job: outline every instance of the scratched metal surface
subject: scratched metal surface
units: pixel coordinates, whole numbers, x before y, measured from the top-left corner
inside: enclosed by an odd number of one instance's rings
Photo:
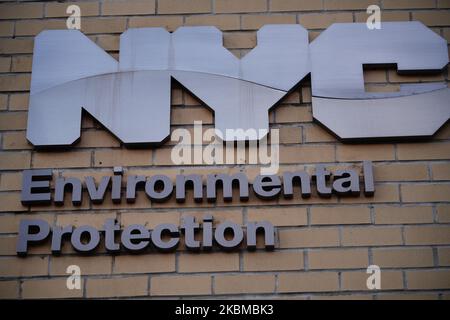
[[[127,144],[161,143],[170,134],[170,77],[174,77],[215,112],[216,128],[225,134],[219,136],[225,140],[251,140],[263,138],[268,130],[268,110],[309,72],[307,31],[299,25],[273,25],[262,28],[258,33],[258,46],[240,61],[223,46],[222,34],[216,27],[182,27],[172,34],[161,28],[130,29],[121,35],[120,50],[120,62],[116,61],[80,32],[71,30],[45,31],[36,38],[33,66],[27,137],[36,146],[71,144],[79,138],[81,108],[85,109],[123,142]],[[254,129],[258,134],[253,136],[226,134],[226,129]]]

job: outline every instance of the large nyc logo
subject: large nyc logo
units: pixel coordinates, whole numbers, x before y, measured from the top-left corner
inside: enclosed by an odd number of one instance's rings
[[[222,33],[214,27],[181,27],[172,34],[161,28],[130,29],[120,36],[120,58],[119,63],[77,30],[55,30],[42,32],[35,39],[27,135],[28,140],[36,146],[59,146],[72,144],[80,137],[81,115],[83,108],[125,144],[157,144],[163,142],[170,134],[171,77],[179,82],[214,111],[216,128],[223,140],[261,139],[269,131],[268,111],[307,75],[311,72],[313,117],[343,140],[423,137],[432,135],[450,118],[450,90],[445,83],[410,84],[402,85],[399,92],[383,93],[371,93],[364,90],[363,65],[394,64],[400,73],[439,71],[448,64],[447,42],[420,22],[385,22],[380,30],[369,30],[364,23],[333,24],[309,45],[307,32],[301,25],[266,25],[257,32],[257,46],[242,59],[238,59],[222,46]],[[258,131],[257,136],[236,135],[236,131],[246,132],[249,128]]]

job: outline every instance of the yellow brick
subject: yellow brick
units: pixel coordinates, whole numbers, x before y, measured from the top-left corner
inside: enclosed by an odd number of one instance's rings
[[[373,264],[380,266],[380,268],[401,267],[433,267],[433,253],[431,248],[402,248],[388,249],[382,248],[384,249],[373,249]]]
[[[163,1],[158,1],[158,8],[157,10],[158,14],[166,14],[187,13],[208,13],[212,11],[211,4],[211,0],[165,0]]]
[[[252,252],[244,253],[243,258],[243,271],[260,271],[283,270],[302,270],[304,266],[303,253],[298,251],[276,251],[272,252],[258,251],[256,252]]]
[[[245,275],[242,274],[238,275],[216,275],[214,281],[214,288],[215,294],[221,294],[244,293],[248,294],[251,293],[269,293],[274,292],[275,288],[275,279],[274,275],[254,275],[256,274],[249,275]]]
[[[113,150],[96,150],[94,154],[94,165],[97,167],[128,166],[145,165],[150,165],[152,162],[152,150],[146,149],[138,150],[140,149],[115,149]]]
[[[2,110],[2,111],[7,109],[8,101],[8,95],[6,94],[0,94],[0,110]]]
[[[296,24],[296,16],[293,14],[271,15],[249,14],[251,15],[242,15],[242,29],[257,30],[263,26],[267,24]]]
[[[315,125],[311,126],[304,126],[303,128],[305,137],[305,141],[306,143],[323,142],[332,142],[336,141],[336,139],[330,132],[323,128],[319,126]]]
[[[26,74],[18,74],[14,75],[0,75],[0,91],[25,91],[29,90],[30,86],[30,75]]]
[[[80,142],[75,145],[76,147],[85,148],[110,147],[116,147],[120,146],[119,140],[110,133],[104,130],[97,130],[93,131],[82,131]]]
[[[0,72],[5,73],[9,72],[11,69],[11,57],[0,57]],[[3,94],[1,95],[0,96],[0,110],[5,110],[7,105],[7,95]]]
[[[368,203],[383,203],[398,202],[400,198],[399,199],[399,194],[398,185],[388,184],[376,184],[375,187],[375,195],[372,197],[366,197],[362,196],[357,198],[351,197],[340,198],[340,202],[344,204]]]
[[[350,294],[336,295],[331,295],[325,294],[327,295],[321,295],[311,296],[311,300],[373,300],[373,299],[372,295],[357,294],[351,293]]]
[[[146,296],[148,293],[148,276],[136,276],[134,277],[108,278],[104,279],[91,278],[87,281],[86,286],[86,296],[90,298],[111,297],[129,297]]]
[[[171,105],[181,105],[183,104],[182,91],[181,89],[174,86],[172,86],[171,91]]]
[[[436,74],[422,74],[418,73],[414,74],[399,74],[398,75],[397,70],[388,70],[388,78],[390,82],[402,83],[409,82],[422,82],[443,81],[444,77],[442,73]]]
[[[43,17],[43,3],[29,3],[25,4],[0,4],[0,19],[13,19],[34,18],[39,18]]]
[[[178,258],[178,272],[210,272],[233,271],[239,271],[239,257],[238,253],[209,253],[204,254],[190,253],[180,254]]]
[[[17,94],[12,94],[10,95],[9,106],[9,110],[14,110],[12,111],[21,110],[26,110],[28,109],[29,99],[29,94],[27,93],[19,93]],[[26,127],[26,117],[24,117],[25,121],[24,123]]]
[[[32,53],[33,51],[33,39],[26,38],[28,39],[0,39],[0,54],[11,54],[28,53]]]
[[[430,206],[404,207],[390,206],[384,206],[380,207],[375,207],[375,224],[396,224],[419,223],[433,223],[433,214],[432,207]]]
[[[374,84],[366,83],[365,86],[365,91],[370,92],[399,92],[400,90],[400,85],[396,84]]]
[[[0,299],[17,299],[19,294],[19,282],[17,281],[0,281]]]
[[[98,35],[96,38],[96,43],[103,49],[107,51],[118,51],[119,49],[119,41],[120,37],[115,35]]]
[[[322,1],[312,0],[273,0],[269,2],[270,9],[268,10],[273,11],[302,11],[315,10],[319,10],[323,9]]]
[[[78,2],[58,3],[47,3],[45,10],[45,17],[68,17],[70,14],[66,12],[68,7],[74,4],[80,7],[82,17],[93,16],[97,16],[99,13],[99,2],[82,2],[76,1]]]
[[[450,25],[450,12],[448,11],[442,10],[444,11],[421,11],[413,12],[413,20],[418,20],[424,23],[425,25],[430,26],[446,26]]]
[[[57,218],[56,224],[60,226],[67,226],[72,225],[70,226],[78,227],[84,225],[89,225],[99,229],[103,228],[104,222],[108,219],[116,219],[116,215],[115,211],[110,213],[74,213],[58,215]]]
[[[450,8],[450,1],[448,0],[438,0],[437,7],[440,8]]]
[[[313,146],[309,145],[302,146],[280,146],[280,163],[287,163],[285,164],[294,163],[296,164],[301,163],[329,162],[334,162],[335,158],[334,147],[330,145],[317,145]]]
[[[150,296],[170,296],[193,295],[207,295],[211,294],[211,277],[206,275],[186,275],[182,276],[152,276],[150,280]]]
[[[10,192],[6,193],[0,193],[0,202],[2,205],[0,206],[0,210],[1,212],[5,212],[12,211],[10,212],[23,211],[27,211],[27,207],[23,206],[22,205],[20,201],[20,193],[13,192]]]
[[[404,164],[392,163],[390,164],[376,164],[374,167],[374,179],[377,181],[409,181],[428,180],[428,170],[427,165],[423,164]]]
[[[175,254],[163,254],[147,253],[143,255],[122,255],[115,257],[114,266],[114,274],[131,273],[145,273],[168,272],[175,272]]]
[[[325,10],[353,10],[360,9],[364,10],[369,6],[377,3],[372,0],[324,0],[324,6]]]
[[[90,166],[91,158],[91,151],[67,151],[65,152],[35,152],[33,155],[33,168],[65,168],[86,167]]]
[[[356,206],[349,207],[311,207],[311,224],[323,225],[332,224],[367,224],[371,222],[370,217],[370,211],[368,207]]]
[[[369,290],[367,287],[367,280],[370,275],[363,271],[351,271],[347,272],[343,272],[341,276],[342,286],[342,290],[355,290],[362,291]],[[403,289],[403,277],[401,271],[385,271],[381,270],[381,280],[380,282],[381,286],[381,290],[388,290]]]
[[[263,0],[248,0],[244,1],[238,0],[215,0],[215,13],[242,13],[259,12],[263,12],[267,10],[267,1]]]
[[[82,32],[86,34],[101,33],[123,33],[126,28],[126,18],[121,18],[115,17],[113,18],[88,18],[82,19],[81,28]]]
[[[9,112],[7,113],[2,113],[0,119],[0,130],[15,130],[26,129],[27,123],[27,113],[23,112]]]
[[[26,55],[27,56],[23,55],[19,56],[14,56],[12,60],[12,64],[11,71],[14,72],[31,72],[32,64],[32,56]],[[10,110],[12,110],[11,107]]]
[[[155,12],[155,0],[136,0],[132,1],[114,0],[109,1],[102,2],[102,15],[131,15],[154,14]]]
[[[308,29],[324,29],[328,28],[331,24],[335,23],[348,22],[352,22],[353,20],[352,14],[348,12],[344,12],[340,13],[319,13],[303,14],[299,14],[299,23],[304,27]]]
[[[339,246],[339,232],[337,228],[301,228],[295,229],[279,230],[279,236],[280,248],[291,248],[318,247],[322,247]]]
[[[3,170],[12,169],[23,169],[30,168],[30,160],[31,156],[29,152],[0,152],[0,166]]]
[[[450,201],[450,184],[413,184],[409,185],[402,185],[401,188],[402,200],[405,202],[435,202]]]
[[[60,279],[30,280],[25,280],[22,285],[22,297],[25,299],[44,299],[67,298],[79,298],[83,297],[83,278],[80,280],[82,281],[80,290],[77,289],[71,290],[67,288],[67,280],[65,277]]]
[[[432,167],[432,172],[433,180],[450,180],[450,163],[440,163],[436,164],[432,164],[431,169]]]
[[[306,208],[283,208],[285,207],[278,208],[274,208],[249,208],[247,214],[248,216],[247,221],[267,221],[271,222],[275,226],[301,226],[307,224],[307,215]]]
[[[254,48],[256,45],[256,34],[253,32],[234,32],[230,33],[224,33],[223,38],[223,42],[225,47],[229,49],[233,49],[240,48],[238,49],[247,48]]]
[[[165,28],[169,31],[173,31],[180,26],[183,25],[183,18],[180,16],[152,16],[148,17],[129,17],[129,28],[152,27],[161,27]]]
[[[338,276],[337,272],[306,272],[302,273],[292,273],[280,274],[278,278],[279,283],[278,286],[278,292],[317,292],[336,291],[339,289]]]
[[[16,254],[17,237],[15,236],[10,236],[6,235],[8,236],[0,236],[0,256],[15,256]]]
[[[48,275],[48,257],[28,257],[24,258],[14,257],[9,257],[0,259],[0,277],[33,276]]]
[[[239,15],[229,15],[225,14],[223,15],[195,15],[186,17],[185,25],[201,26],[205,25],[206,26],[215,26],[222,30],[240,30],[240,20]]]
[[[211,214],[213,217],[213,226],[217,226],[217,225],[226,221],[230,221],[235,223],[239,225],[243,224],[242,210],[229,210],[219,209],[221,210],[208,211],[208,214]],[[205,212],[197,211],[199,212],[193,212],[187,211],[182,213],[181,214],[181,220],[186,215],[195,217],[196,221],[202,221]]]
[[[301,143],[302,141],[302,129],[299,127],[283,127],[279,128],[279,135],[280,143]]]
[[[405,241],[406,245],[422,245],[426,244],[430,245],[449,244],[450,242],[450,227],[444,226],[409,226],[405,228]]]
[[[7,150],[30,149],[32,148],[32,146],[27,140],[25,136],[25,132],[23,131],[17,131],[13,132],[8,132],[3,134],[3,149]]]
[[[381,160],[394,160],[394,146],[386,144],[359,145],[355,144],[356,145],[337,145],[337,161],[353,161],[370,160],[374,161]]]
[[[27,36],[31,35],[33,36],[39,33],[44,30],[59,29],[63,29],[67,28],[66,24],[66,20],[22,20],[16,22],[15,33],[16,36]]]
[[[368,255],[368,249],[328,249],[326,250],[312,250],[308,251],[308,261],[310,269],[343,269],[366,268],[368,265],[369,260]]]
[[[277,123],[281,123],[302,122],[312,122],[312,117],[311,108],[307,107],[282,106],[276,108],[275,111],[276,115],[275,115]]]
[[[30,207],[30,211],[34,212],[45,211],[43,212],[50,211],[61,211],[80,210],[84,210],[89,209],[89,204],[88,195],[86,191],[84,191],[82,196],[82,200],[81,205],[75,205],[72,203],[71,198],[69,194],[66,195],[64,199],[64,203],[61,205],[55,205],[54,203],[45,205],[33,206]]]
[[[437,211],[438,221],[441,223],[449,223],[450,221],[450,206],[448,205],[439,205],[441,206],[437,206]]]
[[[434,8],[435,6],[435,1],[433,0],[384,0],[383,3],[383,9],[417,9],[430,8]]]
[[[70,274],[66,273],[68,266],[75,265],[80,266],[81,275],[111,274],[112,264],[112,256],[69,256],[56,256],[52,257],[50,265],[50,275],[58,275],[67,276]]]
[[[301,92],[302,97],[301,102],[304,103],[311,103],[312,101],[312,96],[311,87],[303,87],[302,85]]]
[[[179,212],[127,212],[121,214],[121,226],[124,227],[134,224],[141,224],[149,229],[153,229],[156,225],[164,223],[171,223],[179,226],[180,222],[180,216]]]
[[[183,90],[184,104],[186,106],[198,106],[202,105],[202,102],[194,96],[188,91],[187,90]],[[172,110],[172,112],[177,110],[179,109],[174,109],[176,110]]]
[[[210,111],[205,108],[199,108],[197,107],[193,108],[187,107],[189,108],[176,108],[172,109],[171,116],[171,125],[188,124],[194,124],[194,121],[202,121],[203,124],[212,124],[212,115]]]
[[[438,248],[439,265],[442,266],[450,266],[450,248]]]
[[[388,293],[386,294],[377,294],[377,300],[437,300],[439,299],[439,295],[435,293],[433,294],[412,294],[406,293],[394,294]]]
[[[14,191],[21,190],[22,184],[22,174],[18,172],[2,172],[0,178],[0,191]]]
[[[5,21],[1,21],[3,22],[0,22],[0,36],[5,36],[9,37],[13,36],[14,30],[14,22]]]
[[[54,214],[22,214],[18,215],[14,214],[5,214],[0,216],[0,233],[17,233],[19,229],[19,224],[21,220],[26,219],[41,219],[45,221],[50,224],[53,224],[54,220]],[[15,199],[7,200],[14,204],[16,199],[20,206],[20,198],[18,197]],[[2,200],[1,204],[8,203]],[[19,196],[19,193],[16,194]],[[0,198],[1,200],[1,195]]]
[[[401,228],[397,227],[345,227],[342,232],[342,244],[345,246],[365,246],[388,245],[398,245],[402,244]]]
[[[281,99],[280,104],[296,104],[300,103],[300,92],[297,90],[289,93]],[[277,109],[276,107],[275,109]]]
[[[447,43],[450,43],[450,30],[449,28],[445,28],[444,27],[443,32],[442,36],[447,40]],[[449,3],[450,5],[450,2]]]
[[[438,139],[449,139],[450,137],[450,122],[448,122],[442,126],[440,130],[435,134],[435,138]],[[450,35],[450,32],[449,33]]]
[[[406,276],[408,285],[408,289],[434,289],[450,289],[450,271],[446,270],[424,270],[422,271],[406,271]]]

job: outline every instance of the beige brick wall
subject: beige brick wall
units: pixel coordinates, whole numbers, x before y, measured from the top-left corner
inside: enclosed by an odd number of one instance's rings
[[[208,297],[237,297],[320,299],[340,298],[387,299],[411,298],[442,299],[450,295],[450,124],[446,124],[430,142],[347,145],[339,142],[325,130],[312,121],[310,82],[306,80],[270,112],[271,127],[280,129],[282,171],[297,168],[311,169],[315,163],[321,162],[331,166],[359,166],[359,160],[373,160],[376,189],[375,198],[319,198],[264,201],[251,198],[246,204],[239,201],[197,204],[190,200],[178,205],[174,199],[165,203],[150,203],[141,197],[135,204],[113,204],[108,200],[102,205],[94,205],[85,200],[79,208],[67,203],[63,206],[24,207],[20,204],[21,170],[28,168],[55,168],[55,175],[77,176],[110,174],[112,166],[123,165],[128,173],[151,175],[157,172],[173,177],[178,173],[246,172],[252,178],[258,170],[255,166],[189,167],[170,166],[170,141],[158,149],[128,150],[88,115],[84,115],[81,141],[70,151],[43,152],[34,150],[25,139],[25,134],[34,36],[42,30],[65,28],[66,6],[76,2],[82,9],[81,30],[116,59],[119,54],[119,35],[129,27],[164,27],[171,31],[182,25],[214,25],[223,31],[225,46],[239,58],[255,46],[257,29],[268,23],[300,23],[309,30],[311,41],[333,22],[363,22],[366,18],[365,8],[370,4],[378,4],[382,9],[382,19],[386,21],[420,20],[450,42],[450,2],[445,0],[152,0],[115,1],[103,0],[29,2],[7,1],[0,2],[0,298],[158,297],[169,296]],[[48,243],[33,247],[28,258],[16,258],[15,249],[19,220],[27,218],[42,218],[51,223],[100,226],[106,218],[116,218],[122,226],[139,222],[150,227],[162,222],[179,223],[182,216],[188,214],[200,217],[205,213],[212,213],[218,223],[226,219],[242,224],[250,220],[269,220],[278,228],[275,252],[260,250],[250,253],[244,250],[230,253],[218,252],[194,254],[181,248],[176,253],[110,256],[101,246],[95,256],[82,257],[67,246],[60,257],[51,256]],[[195,119],[211,125],[214,121],[213,114],[181,87],[175,85],[172,94],[172,124],[191,129]],[[392,69],[365,71],[366,88],[370,91],[397,91],[401,82],[448,81],[448,71],[432,76],[400,76]],[[82,290],[68,291],[65,286],[65,267],[77,263],[83,271]],[[382,267],[382,291],[369,291],[365,286],[367,275],[364,271],[370,263]]]

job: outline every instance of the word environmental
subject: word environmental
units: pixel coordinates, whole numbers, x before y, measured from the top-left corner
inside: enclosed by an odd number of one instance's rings
[[[364,196],[372,196],[375,190],[372,165],[371,161],[364,161],[362,165],[362,182],[357,169],[339,169],[332,173],[326,169],[325,165],[316,165],[314,174],[310,175],[306,170],[293,171],[287,171],[282,174],[282,179],[277,175],[258,175],[250,184],[248,178],[244,173],[228,174],[207,174],[205,187],[203,176],[199,174],[177,175],[174,183],[171,178],[165,175],[154,175],[149,177],[137,175],[128,175],[126,180],[123,176],[124,170],[120,167],[114,167],[114,176],[103,176],[97,184],[93,177],[89,176],[84,178],[84,184],[79,178],[71,177],[57,177],[54,186],[54,197],[52,193],[51,182],[53,178],[52,169],[24,170],[23,175],[21,201],[23,205],[49,204],[53,201],[57,205],[63,205],[66,193],[71,192],[71,202],[75,205],[81,205],[84,186],[92,203],[102,203],[105,198],[107,189],[111,190],[111,199],[113,203],[121,203],[124,192],[127,203],[134,203],[139,190],[143,190],[150,201],[157,202],[168,201],[175,194],[176,201],[182,203],[186,201],[187,188],[193,189],[193,197],[196,202],[201,202],[205,200],[205,191],[207,202],[216,202],[219,194],[224,201],[233,201],[233,187],[238,187],[240,201],[248,201],[250,190],[260,199],[275,199],[281,195],[288,200],[294,197],[294,187],[299,186],[299,193],[302,198],[310,198],[313,184],[319,197],[330,197],[334,194],[341,196],[359,196],[363,185]],[[122,191],[122,183],[123,178],[127,186]]]

